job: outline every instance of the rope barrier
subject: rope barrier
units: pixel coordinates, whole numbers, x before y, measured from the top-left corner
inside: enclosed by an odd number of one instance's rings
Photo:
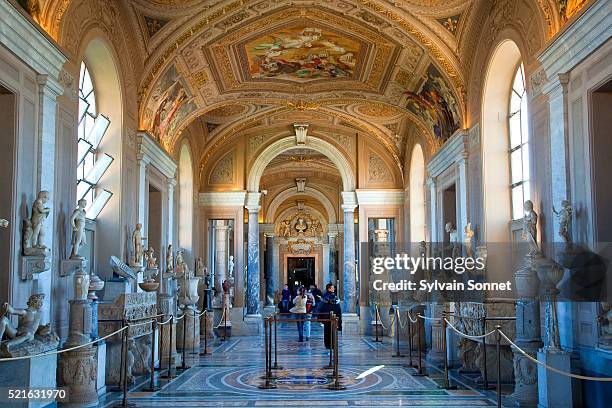
[[[50,355],[54,355],[59,354],[78,349],[97,343],[106,339],[122,332],[130,327],[135,327],[133,326],[125,326],[120,329],[103,337],[87,343],[77,346],[66,349],[59,350],[43,353],[38,354],[30,356],[24,356],[5,358],[0,358],[0,362],[21,360],[26,359],[38,357],[42,357]]]
[[[378,321],[384,330],[388,330],[388,328],[384,326],[382,319],[380,314],[378,305],[376,305],[376,312],[378,317]]]
[[[213,327],[214,329],[218,329],[224,321],[224,317],[226,317],[226,313],[227,309],[225,308],[223,308],[223,311],[220,319],[218,325]],[[224,328],[226,327],[224,324]]]
[[[612,382],[612,378],[606,377],[594,377],[578,375],[579,374],[567,373],[558,369],[550,366],[538,360],[530,355],[519,347],[511,340],[499,329],[500,334],[513,346],[520,352],[529,359],[535,363],[541,365],[547,369],[556,373],[573,378],[582,380],[595,381]]]
[[[482,335],[469,335],[464,333],[460,331],[454,326],[446,319],[444,319],[449,327],[458,334],[462,337],[473,340],[479,340],[487,337],[493,334],[497,331],[493,330],[489,332]]]
[[[409,320],[413,323],[417,323],[418,321],[418,319],[414,319],[413,321],[410,311],[407,311],[407,313]]]
[[[172,316],[165,321],[166,322],[158,323],[159,326],[162,326],[167,324],[171,321],[173,320],[174,316]]]
[[[423,316],[419,314],[417,316],[420,318],[425,320],[438,321],[443,320],[440,318],[434,318]]]
[[[205,309],[200,313],[199,313],[198,317],[200,317],[207,313],[208,311],[209,310]]]

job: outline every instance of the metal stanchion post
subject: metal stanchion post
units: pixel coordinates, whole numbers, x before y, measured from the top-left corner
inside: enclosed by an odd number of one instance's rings
[[[382,342],[382,339],[379,339],[379,334],[378,330],[379,322],[378,316],[379,318],[378,305],[377,303],[375,306],[375,337],[374,342]]]
[[[157,346],[158,349],[159,363],[157,368],[155,368],[155,371],[161,371],[163,370],[161,362],[162,358],[162,354],[163,332],[163,326],[161,325],[157,325],[158,321],[156,319],[156,327],[159,327],[159,340]],[[157,317],[161,319],[162,323],[166,314],[162,314]],[[154,354],[153,351],[152,349],[152,354]]]
[[[261,389],[272,389],[277,388],[275,384],[271,383],[270,373],[269,369],[270,361],[269,356],[270,358],[268,347],[269,347],[268,332],[268,319],[264,317],[264,329],[265,361],[265,367],[264,378],[265,382],[258,387]]]
[[[405,356],[401,354],[400,349],[400,332],[399,334],[400,326],[400,320],[399,322],[400,317],[399,308],[395,308],[395,327],[396,349],[396,354],[393,355],[393,357],[403,357]]]
[[[269,320],[268,329],[269,332],[268,337],[268,354],[269,352],[268,361],[268,374],[270,379],[277,379],[275,378],[277,377],[272,374],[272,344],[273,320],[271,316],[267,319]]]
[[[186,313],[186,309],[183,309],[183,318],[182,316],[183,324],[182,348],[182,362],[180,367],[176,368],[184,371],[192,367],[186,365],[186,330],[187,322]]]
[[[443,340],[444,362],[444,384],[439,388],[448,389],[456,389],[456,386],[450,386],[449,376],[448,357],[446,332],[447,328],[446,317],[448,313],[444,312],[442,314],[442,334]]]
[[[150,380],[149,386],[143,389],[144,391],[149,392],[153,392],[158,390],[161,388],[155,384],[154,374],[155,368],[155,354],[153,349],[155,342],[155,336],[157,325],[157,317],[152,322],[151,342],[152,346],[151,355]]]
[[[332,330],[333,336],[332,334],[334,353],[334,383],[328,387],[333,390],[343,390],[347,388],[340,384],[339,377],[339,366],[338,343],[338,317],[334,317],[332,324]]]
[[[501,399],[502,396],[501,391],[501,350],[500,346],[501,338],[500,330],[501,326],[497,325],[495,328],[496,334],[496,341],[497,363],[497,404],[498,408],[502,408]]]
[[[172,372],[172,359],[173,337],[173,331],[174,317],[172,314],[171,317],[169,321],[168,320],[169,328],[168,351],[168,366],[167,373],[163,376],[160,378],[171,379],[175,377]]]
[[[197,330],[196,325],[196,319],[197,309],[193,309],[193,347],[193,351],[188,354],[193,355],[199,355],[199,353],[198,348],[194,345],[196,345],[196,335],[200,336],[199,335],[199,330]]]
[[[492,389],[489,384],[487,370],[488,372],[487,365],[487,354],[486,337],[483,337],[482,340],[483,362],[483,368],[484,366],[483,375],[483,389]],[[486,317],[482,317],[482,330],[483,336],[486,332]]]
[[[417,332],[418,330],[417,336],[418,358],[418,368],[416,372],[410,375],[415,376],[426,376],[426,375],[423,370],[422,363],[422,349],[421,334],[422,330],[423,320],[418,320],[419,318],[417,317],[417,322],[421,322],[417,324]]]
[[[224,334],[223,338],[225,342],[227,335],[227,309],[224,309],[223,318],[223,322],[224,328],[223,332]]]
[[[332,341],[333,337],[330,337],[329,361],[328,365],[323,367],[325,369],[333,369],[333,346]],[[332,333],[331,326],[332,326],[331,322],[333,319],[334,313],[330,312],[328,317],[330,321],[329,320],[330,332],[330,336],[333,336],[333,331]],[[324,325],[325,327],[325,322]]]
[[[205,308],[203,316],[204,318],[204,348],[202,352],[200,352],[200,355],[206,355],[208,354],[207,347],[207,320],[208,310],[206,309]]]
[[[277,317],[276,312],[273,316],[274,328],[274,364],[272,368],[272,369],[277,370],[284,368],[278,365],[277,354],[277,346],[278,348],[277,339]]]
[[[412,323],[410,313],[410,311],[407,311],[407,315],[408,333],[409,356],[409,366],[413,368],[412,348]]]
[[[122,357],[122,364],[121,368],[122,376],[122,401],[119,403],[114,405],[114,407],[131,407],[135,404],[129,404],[127,397],[127,383],[128,385],[127,371],[128,363],[127,365],[128,349],[128,340],[129,324],[127,329],[123,331],[122,345],[122,351],[121,349]],[[124,327],[126,326],[124,320]]]

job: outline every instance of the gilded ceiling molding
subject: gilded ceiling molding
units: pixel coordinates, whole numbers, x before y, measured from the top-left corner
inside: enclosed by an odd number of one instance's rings
[[[199,34],[206,28],[219,21],[229,13],[257,2],[254,0],[237,0],[225,6],[211,9],[209,14],[191,26],[175,39],[160,54],[150,68],[141,83],[139,91],[139,101],[145,100],[155,79],[171,61],[179,49],[195,36]],[[465,101],[462,95],[464,87],[462,77],[441,49],[411,23],[407,21],[394,12],[381,5],[368,0],[362,0],[363,6],[378,14],[391,20],[409,34],[415,37],[423,46],[430,51],[436,61],[442,66],[443,70],[452,81],[461,102]]]
[[[396,13],[387,8],[382,5],[369,0],[362,0],[362,4],[369,9],[391,20],[396,23],[420,42],[424,46],[428,49],[435,59],[441,66],[453,83],[459,96],[459,100],[464,101],[461,95],[464,91],[464,84],[460,73],[455,68],[438,46],[431,41],[425,34],[415,28],[414,25],[404,19]]]

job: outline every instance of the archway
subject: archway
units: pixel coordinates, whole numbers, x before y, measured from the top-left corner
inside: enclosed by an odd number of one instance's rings
[[[287,199],[293,195],[298,194],[294,186],[281,192],[275,196],[268,206],[268,210],[266,214],[266,222],[271,223],[275,221],[277,211],[280,205]],[[330,200],[322,193],[314,188],[306,186],[304,189],[304,195],[310,196],[316,199],[322,204],[326,211],[327,217],[329,223],[336,223],[336,213]]]
[[[483,91],[481,124],[482,144],[484,215],[483,232],[482,236],[486,242],[507,242],[510,238],[509,223],[512,219],[510,190],[509,133],[508,127],[509,105],[513,79],[517,67],[521,60],[521,53],[516,43],[510,40],[505,40],[500,43],[493,52],[486,74]]]
[[[281,139],[273,143],[263,150],[253,164],[249,173],[247,184],[247,189],[250,193],[259,191],[259,187],[262,174],[269,163],[273,159],[278,155],[289,150],[302,147],[311,149],[323,154],[329,158],[337,168],[342,178],[344,191],[354,191],[356,187],[356,181],[350,164],[344,155],[335,147],[331,144],[321,139],[310,137],[307,140],[306,145],[302,146],[296,145],[296,139],[293,135]]]
[[[409,175],[410,217],[410,241],[413,242],[425,241],[426,224],[425,219],[425,191],[424,187],[425,177],[425,165],[423,153],[421,146],[417,143],[412,150]]]

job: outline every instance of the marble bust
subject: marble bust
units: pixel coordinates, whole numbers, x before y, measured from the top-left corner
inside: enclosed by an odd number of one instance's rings
[[[72,247],[70,259],[77,260],[81,260],[85,258],[77,253],[81,246],[86,245],[86,236],[85,232],[86,218],[85,208],[88,202],[84,199],[78,200],[78,205],[71,215],[70,222],[72,229],[72,237],[71,241]]]

